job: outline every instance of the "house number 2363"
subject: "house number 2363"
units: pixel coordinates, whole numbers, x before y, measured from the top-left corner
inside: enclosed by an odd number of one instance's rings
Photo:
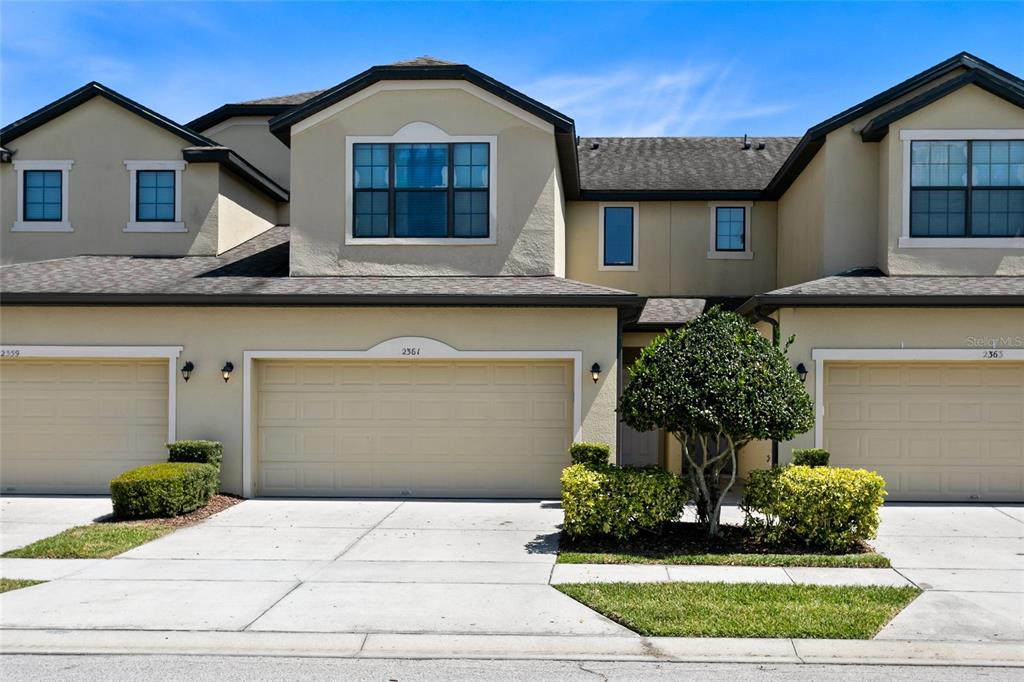
[[[987,350],[983,352],[983,359],[999,359],[1003,358],[1004,354],[1002,350]]]
[[[401,356],[417,356],[421,355],[421,347],[403,347],[401,350]]]

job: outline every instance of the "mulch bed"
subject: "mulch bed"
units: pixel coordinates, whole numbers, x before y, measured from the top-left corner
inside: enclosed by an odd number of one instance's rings
[[[695,523],[673,522],[665,526],[660,534],[642,532],[630,540],[619,540],[611,537],[599,538],[572,538],[562,533],[559,548],[560,552],[635,554],[645,556],[661,556],[669,554],[806,554],[810,552],[822,554],[832,554],[836,553],[796,544],[766,545],[751,537],[748,531],[741,526],[722,524],[721,537],[711,540],[706,537],[706,531]],[[862,542],[840,553],[849,554],[871,553],[875,550],[868,544]]]
[[[186,514],[174,517],[167,517],[133,520],[123,520],[118,518],[113,514],[97,519],[97,523],[116,523],[136,525],[156,524],[178,528],[194,525],[213,515],[225,510],[243,501],[243,497],[227,494],[219,494],[212,497],[207,505]]]

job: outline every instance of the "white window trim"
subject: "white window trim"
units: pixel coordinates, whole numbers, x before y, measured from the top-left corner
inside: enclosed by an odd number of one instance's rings
[[[11,359],[26,358],[149,358],[156,359],[165,358],[168,363],[168,401],[167,442],[176,441],[176,391],[178,372],[175,362],[183,350],[183,346],[54,346],[5,344],[0,347],[0,356]]]
[[[253,413],[255,386],[253,379],[253,364],[255,360],[288,358],[326,360],[347,359],[370,360],[403,360],[415,362],[438,359],[471,360],[571,360],[573,364],[573,441],[582,440],[582,422],[583,354],[581,350],[462,351],[434,339],[422,337],[400,337],[384,341],[366,350],[248,350],[243,352],[243,459],[242,463],[243,485],[242,497],[252,497],[255,489],[255,455],[253,444],[255,421]],[[409,355],[410,349],[415,349],[417,354]]]
[[[129,218],[123,229],[124,232],[157,233],[178,233],[187,232],[187,228],[182,219],[182,172],[188,163],[184,161],[136,160],[126,160],[124,164],[130,176]],[[148,171],[171,170],[175,171],[175,221],[136,221],[137,179],[138,170]]]
[[[707,257],[711,259],[736,260],[753,260],[751,220],[753,202],[708,202],[709,212],[709,237]],[[717,208],[744,208],[744,251],[720,251],[716,249]]]
[[[497,145],[498,139],[496,135],[477,135],[473,136],[451,135],[435,125],[424,122],[413,122],[405,125],[391,136],[345,136],[345,244],[353,246],[395,245],[444,246],[469,246],[492,245],[497,243]],[[392,238],[354,237],[353,210],[354,192],[353,145],[368,143],[475,143],[489,144],[489,175],[488,179],[489,211],[489,236],[485,238],[440,238],[398,237]]]
[[[74,232],[73,227],[70,221],[69,190],[69,174],[74,161],[70,160],[19,160],[12,163],[16,174],[17,196],[16,220],[11,228],[11,232]],[[61,200],[62,204],[61,211],[62,219],[58,221],[25,221],[24,216],[24,179],[23,175],[25,170],[59,170],[62,174],[61,186],[62,192]]]
[[[1018,362],[1024,360],[1024,349],[989,349],[983,348],[961,349],[946,349],[924,348],[913,349],[871,348],[813,348],[812,359],[815,363],[814,390],[815,422],[815,448],[821,448],[823,443],[824,405],[824,364],[828,361],[886,361],[955,362],[970,361],[993,362]],[[993,351],[998,352],[998,356],[992,356]]]
[[[901,230],[897,244],[898,248],[958,248],[981,249],[1024,249],[1024,238],[1018,237],[996,238],[915,238],[910,236],[910,207],[911,141],[958,140],[1003,140],[1024,139],[1024,129],[942,129],[940,130],[900,130],[900,137],[902,151],[902,175],[901,179],[902,207]]]
[[[639,202],[600,202],[598,206],[599,217],[598,224],[598,271],[637,271],[639,267]],[[632,235],[632,253],[633,259],[631,265],[606,265],[604,261],[605,209],[613,207],[627,207],[633,209]]]

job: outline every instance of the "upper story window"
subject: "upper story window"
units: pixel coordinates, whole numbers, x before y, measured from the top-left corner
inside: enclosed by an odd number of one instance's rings
[[[635,203],[604,203],[599,205],[600,216],[599,223],[599,270],[637,270],[637,255],[639,234],[637,229],[639,205]]]
[[[186,161],[125,161],[125,166],[130,175],[130,190],[129,219],[124,228],[125,232],[187,232],[182,216],[181,200],[182,196],[181,177],[186,165]]]
[[[918,140],[911,143],[910,237],[1024,237],[1024,140],[948,140],[926,141]]]
[[[68,216],[68,182],[72,161],[14,161],[14,166],[17,179],[17,218],[11,231],[56,232],[73,231]]]
[[[459,142],[455,143],[353,143],[352,148],[353,176],[352,236],[358,238],[408,238],[445,239],[488,238],[491,234],[490,168],[492,151],[489,142]]]
[[[738,203],[719,203],[713,202],[709,204],[710,214],[710,225],[708,257],[714,259],[751,259],[753,255],[751,247],[750,222],[752,203],[748,202]]]

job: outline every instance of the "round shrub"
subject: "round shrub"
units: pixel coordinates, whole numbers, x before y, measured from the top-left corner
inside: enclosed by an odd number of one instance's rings
[[[216,467],[208,464],[188,462],[170,462],[143,466],[124,472],[109,483],[115,516],[126,519],[176,516],[196,509],[208,503],[213,491],[218,487],[218,471]]]
[[[220,468],[223,455],[223,446],[221,442],[205,440],[180,440],[167,444],[169,462],[189,462],[209,464]]]
[[[569,452],[572,464],[580,464],[601,466],[610,464],[611,454],[610,444],[598,442],[575,442],[570,445]]]
[[[583,464],[574,464],[564,470],[561,477],[564,520],[563,529],[569,536],[578,537],[607,535],[620,539],[628,539],[643,530],[656,531],[664,524],[679,518],[690,496],[686,479],[657,467],[632,467],[620,468],[608,465],[599,466]]]
[[[858,542],[875,537],[879,522],[878,511],[886,496],[884,479],[877,473],[859,469],[794,465],[751,472],[740,507],[746,516],[745,525],[760,540],[770,543],[796,542],[834,552],[846,550]]]
[[[818,448],[809,448],[805,449],[792,449],[792,464],[813,467],[828,466],[830,454],[827,450]]]

